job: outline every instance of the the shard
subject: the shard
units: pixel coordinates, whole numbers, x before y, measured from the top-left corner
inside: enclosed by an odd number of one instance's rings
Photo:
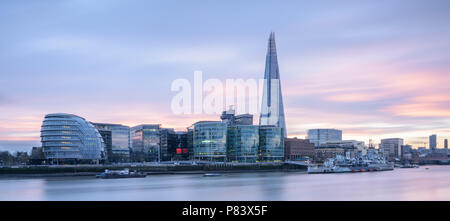
[[[261,109],[260,120],[259,122],[260,126],[267,125],[271,125],[282,128],[285,138],[287,133],[286,128],[284,111],[282,95],[280,77],[277,56],[275,41],[275,35],[272,31],[269,38],[266,60],[265,72],[264,76],[263,97]]]

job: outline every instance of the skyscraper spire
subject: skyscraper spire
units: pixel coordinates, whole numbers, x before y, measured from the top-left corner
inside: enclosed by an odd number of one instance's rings
[[[269,37],[267,54],[266,57],[266,64],[265,69],[264,80],[263,97],[259,125],[271,125],[283,128],[283,133],[286,138],[287,133],[286,129],[284,111],[279,70],[277,58],[276,46],[275,41],[275,33],[271,32]]]

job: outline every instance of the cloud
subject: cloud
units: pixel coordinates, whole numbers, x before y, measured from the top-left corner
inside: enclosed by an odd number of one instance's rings
[[[91,121],[120,123],[132,126],[143,123],[160,123],[165,127],[173,127],[181,130],[199,120],[217,120],[220,116],[208,115],[173,115],[170,111],[170,99],[175,94],[170,91],[170,82],[177,78],[191,78],[194,70],[203,70],[205,78],[259,78],[263,77],[268,27],[275,29],[289,135],[303,136],[308,128],[329,127],[344,129],[344,137],[365,140],[399,136],[417,144],[430,133],[439,133],[439,137],[450,136],[448,129],[450,109],[448,94],[450,82],[450,40],[448,1],[437,1],[432,4],[415,1],[404,0],[392,2],[329,1],[325,4],[313,1],[285,4],[270,3],[258,5],[256,11],[253,3],[239,2],[240,10],[235,10],[233,3],[203,4],[182,3],[174,7],[166,3],[137,2],[137,4],[73,2],[37,4],[27,8],[20,3],[9,4],[3,3],[0,9],[8,18],[0,21],[9,31],[1,35],[0,68],[0,140],[39,140],[40,125],[46,113],[61,112],[74,113]],[[148,14],[148,7],[155,9]]]

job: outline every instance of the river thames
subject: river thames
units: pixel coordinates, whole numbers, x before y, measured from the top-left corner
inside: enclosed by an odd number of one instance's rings
[[[307,174],[303,172],[232,173],[217,177],[204,177],[200,174],[186,175],[152,175],[145,178],[117,179],[97,179],[93,177],[60,177],[38,178],[16,178],[0,176],[0,200],[52,201],[56,200],[69,201],[87,200],[92,201],[101,200],[114,201],[119,200],[136,201],[147,200],[151,201],[180,200],[223,200],[227,201],[242,200],[270,201],[323,200],[327,201],[336,200],[368,200],[372,201],[385,200],[450,200],[450,166],[423,166],[419,168],[405,169],[397,169],[393,171],[337,174]]]

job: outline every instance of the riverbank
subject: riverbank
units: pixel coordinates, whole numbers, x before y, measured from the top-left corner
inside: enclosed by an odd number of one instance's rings
[[[285,163],[257,163],[253,164],[214,164],[192,165],[176,165],[172,164],[166,165],[67,165],[35,166],[9,167],[4,167],[0,168],[0,177],[6,177],[16,176],[23,177],[41,177],[46,176],[50,177],[61,176],[94,176],[99,173],[105,171],[105,169],[114,170],[122,170],[126,168],[147,173],[149,175],[185,174],[201,174],[210,172],[227,173],[266,172],[275,172],[306,171],[307,167],[304,165]]]

